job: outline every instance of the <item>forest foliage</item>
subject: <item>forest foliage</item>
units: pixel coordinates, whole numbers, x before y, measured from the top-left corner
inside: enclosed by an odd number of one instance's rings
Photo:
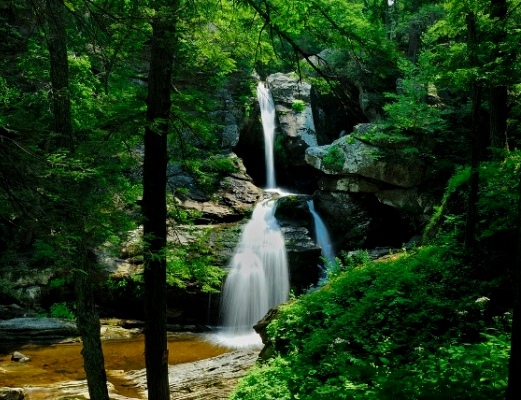
[[[280,308],[280,315],[267,328],[275,356],[258,367],[242,381],[232,399],[403,398],[503,398],[506,385],[517,249],[521,126],[519,53],[521,8],[518,0],[349,0],[181,1],[175,17],[177,25],[168,136],[169,170],[182,171],[204,196],[211,197],[221,177],[237,168],[220,146],[219,130],[223,123],[218,114],[222,91],[231,90],[248,118],[253,102],[253,73],[263,78],[274,72],[294,72],[311,83],[321,95],[333,97],[347,115],[356,108],[363,117],[368,102],[375,108],[374,127],[358,137],[363,141],[388,143],[401,157],[420,156],[429,166],[429,189],[439,196],[439,203],[423,232],[423,245],[383,263],[344,254],[330,268],[328,284]],[[54,124],[47,25],[43,19],[45,1],[0,1],[0,269],[9,270],[16,265],[34,269],[52,268],[59,283],[67,284],[78,265],[77,248],[87,248],[91,260],[99,249],[116,252],[142,222],[139,208],[142,192],[143,133],[159,129],[146,121],[149,49],[154,18],[167,10],[153,1],[65,0],[69,83],[74,146],[64,146]],[[219,286],[223,272],[204,248],[204,237],[185,249],[175,245],[166,250],[169,284],[213,293]],[[171,185],[169,196],[169,227],[191,223],[196,216],[178,208],[174,199],[185,195],[189,187]],[[0,277],[0,300],[15,301],[18,294]],[[331,147],[326,159],[334,169],[339,167],[338,149]],[[48,308],[51,313],[70,316],[62,302]],[[468,232],[473,232],[475,244],[469,248]],[[361,89],[360,98],[353,98],[353,88]],[[139,280],[128,286],[140,292]],[[303,104],[293,104],[297,113]]]

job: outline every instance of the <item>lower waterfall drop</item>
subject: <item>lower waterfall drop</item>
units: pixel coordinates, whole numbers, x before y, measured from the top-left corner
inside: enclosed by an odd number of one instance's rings
[[[289,279],[287,255],[283,235],[275,217],[276,199],[265,199],[255,207],[251,219],[245,226],[238,245],[230,264],[230,269],[224,285],[222,305],[223,319],[223,333],[219,339],[220,343],[229,347],[237,348],[256,347],[261,345],[260,338],[252,327],[273,307],[287,300],[289,293]]]
[[[310,200],[307,202],[309,210],[313,217],[315,232],[315,240],[316,242],[322,250],[322,256],[326,261],[326,263],[335,263],[335,255],[329,233],[325,224],[320,216],[315,209],[313,200]],[[319,266],[324,274],[326,268]]]

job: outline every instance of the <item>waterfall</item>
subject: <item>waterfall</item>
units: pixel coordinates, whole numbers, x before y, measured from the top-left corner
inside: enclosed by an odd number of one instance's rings
[[[332,243],[330,239],[329,233],[326,226],[320,216],[315,209],[313,200],[309,200],[307,203],[310,211],[313,217],[314,222],[315,234],[315,240],[317,244],[321,247],[322,251],[322,257],[327,261],[333,263],[335,262],[335,255],[333,249]]]
[[[254,209],[250,220],[244,227],[238,244],[229,266],[229,271],[224,284],[222,298],[223,329],[217,340],[220,344],[234,348],[258,347],[262,345],[260,338],[252,327],[272,308],[287,300],[289,295],[289,279],[287,255],[283,234],[275,217],[276,199],[269,198],[259,202]],[[276,189],[273,150],[275,127],[275,114],[274,105],[270,92],[262,82],[258,86],[258,95],[265,141],[266,173],[266,188],[270,192],[276,192],[280,195],[285,195]]]
[[[251,218],[244,228],[240,240],[230,264],[229,272],[224,285],[222,309],[224,316],[223,323],[225,344],[232,347],[247,347],[260,344],[260,339],[253,329],[254,325],[266,314],[269,309],[287,300],[289,292],[288,265],[283,235],[274,216],[276,201],[271,199],[261,201],[255,208]]]
[[[264,82],[259,82],[257,89],[257,94],[261,115],[262,124],[264,137],[265,149],[266,179],[266,189],[272,189],[276,188],[274,157],[274,144],[276,124],[274,102],[270,90],[266,87]]]

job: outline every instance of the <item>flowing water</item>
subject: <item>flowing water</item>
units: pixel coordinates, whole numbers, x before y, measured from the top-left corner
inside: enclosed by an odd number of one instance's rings
[[[274,158],[274,146],[276,123],[274,102],[270,90],[266,87],[264,82],[259,82],[257,89],[257,96],[261,114],[261,118],[263,129],[265,153],[266,175],[266,189],[276,189]]]
[[[276,204],[275,200],[267,199],[259,203],[255,208],[249,222],[245,225],[240,240],[230,264],[229,272],[224,285],[222,305],[223,317],[223,330],[220,340],[222,344],[235,348],[254,347],[261,345],[259,337],[252,328],[267,312],[271,308],[287,300],[289,292],[288,264],[284,238],[274,215]]]
[[[257,347],[261,345],[260,337],[253,331],[253,326],[273,307],[287,300],[289,293],[289,280],[287,256],[284,240],[280,227],[275,218],[276,199],[266,199],[257,204],[250,220],[245,226],[230,264],[229,272],[224,285],[222,298],[223,330],[216,341],[232,348]],[[258,97],[264,134],[266,166],[266,189],[271,192],[276,192],[279,196],[284,194],[276,189],[273,148],[275,131],[275,112],[274,103],[269,89],[261,82],[258,86]]]
[[[332,244],[328,230],[320,215],[316,212],[313,200],[309,200],[307,203],[310,211],[313,217],[315,232],[315,240],[317,244],[321,247],[322,257],[327,261],[325,262],[334,263],[335,261],[335,256]],[[320,268],[323,270],[323,267]]]

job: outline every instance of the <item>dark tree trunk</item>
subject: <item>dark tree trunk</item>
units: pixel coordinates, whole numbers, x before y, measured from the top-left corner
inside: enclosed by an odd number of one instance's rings
[[[148,395],[150,400],[169,400],[167,331],[166,308],[166,246],[167,242],[166,207],[167,138],[170,109],[171,78],[173,65],[175,26],[172,20],[168,20],[163,17],[156,17],[152,24],[153,31],[151,45],[150,67],[148,83],[147,112],[147,126],[145,130],[145,152],[143,170],[143,192],[142,209],[144,221],[145,267],[144,273],[145,287],[145,355]]]
[[[505,149],[507,141],[506,134],[508,110],[507,109],[507,87],[503,85],[499,85],[490,88],[490,145],[492,149]],[[497,159],[497,156],[493,152],[492,156]]]
[[[505,149],[507,142],[506,133],[508,112],[507,105],[507,85],[495,84],[490,89],[490,145],[492,149]],[[496,20],[491,40],[494,45],[493,58],[501,58],[500,46],[506,40],[505,19],[508,9],[506,0],[491,0],[490,17]],[[492,157],[496,156],[493,152]]]
[[[407,55],[408,59],[415,62],[417,58],[420,46],[421,40],[421,25],[417,22],[411,22],[409,28],[409,39]]]
[[[508,366],[508,385],[505,400],[516,400],[521,399],[521,381],[519,378],[519,371],[521,371],[521,173],[520,175],[518,192],[519,198],[517,208],[517,224],[518,228],[517,237],[517,251],[515,263],[515,290],[514,311],[512,317],[512,334],[510,350],[510,360]]]
[[[83,348],[81,352],[84,360],[84,367],[87,377],[87,382],[90,399],[109,400],[106,374],[100,336],[100,323],[98,313],[95,306],[92,284],[96,270],[95,260],[91,260],[88,256],[89,251],[84,243],[80,243],[77,250],[78,256],[78,264],[83,267],[74,273],[77,324],[82,340]],[[78,228],[83,229],[83,224]]]
[[[408,48],[407,55],[408,59],[414,62],[416,61],[419,51],[421,43],[422,23],[418,18],[413,17],[409,19],[408,42]],[[416,0],[412,0],[408,2],[404,11],[414,16],[414,15],[418,13],[420,6],[420,1]]]
[[[505,400],[517,400],[521,398],[521,381],[519,378],[519,371],[521,371],[521,176],[520,174],[518,193],[519,193],[517,222],[518,226],[517,251],[515,265],[516,292],[513,313],[513,318],[511,342],[511,351],[509,365],[508,383]]]
[[[465,230],[465,250],[468,255],[473,255],[475,248],[475,235],[477,220],[477,209],[479,182],[479,173],[481,146],[480,130],[481,89],[478,82],[473,82],[472,87],[471,97],[472,105],[471,149],[471,156],[470,177]],[[476,43],[476,23],[474,14],[468,14],[466,18],[468,34],[469,56],[472,66],[476,65],[477,59],[475,51]]]
[[[89,278],[94,266],[88,259],[84,226],[81,219],[73,229],[72,234],[77,237],[76,259],[70,261],[76,263],[77,270],[74,274],[75,282],[76,306],[77,325],[80,332],[83,344],[82,354],[84,359],[84,368],[86,373],[89,393],[91,399],[102,400],[109,400],[100,335],[100,324],[92,293],[92,284]],[[53,97],[53,112],[55,124],[55,131],[59,138],[55,145],[66,147],[74,154],[74,142],[69,91],[68,61],[67,54],[67,40],[64,15],[64,3],[59,0],[47,0],[46,20],[48,29],[47,36],[50,59],[51,80]],[[74,193],[81,193],[80,189]]]
[[[68,60],[67,55],[66,33],[64,15],[64,5],[62,0],[47,0],[47,13],[46,11],[48,29],[47,36],[47,41],[50,58],[50,73],[52,88],[53,112],[55,124],[55,131],[58,136],[57,145],[74,150],[74,146],[69,88]]]

